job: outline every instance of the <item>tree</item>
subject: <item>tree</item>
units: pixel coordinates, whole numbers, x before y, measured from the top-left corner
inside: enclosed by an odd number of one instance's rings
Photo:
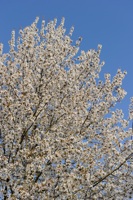
[[[79,48],[82,38],[79,38],[74,45],[71,36],[74,28],[72,27],[69,34],[65,34],[64,23],[64,18],[58,27],[56,19],[49,22],[46,27],[43,19],[40,30],[37,28],[38,17],[31,26],[21,29],[16,43],[14,30],[12,34],[9,53],[2,53],[3,45],[0,45],[0,68],[1,100],[0,147],[0,190],[2,199],[43,200],[75,200],[79,199],[90,200],[110,199],[112,200],[129,199],[133,193],[133,170],[132,159],[133,155],[132,142],[132,129],[128,126],[133,117],[133,98],[131,98],[131,104],[129,110],[129,118],[125,121],[122,110],[115,109],[116,103],[122,100],[126,93],[122,87],[122,81],[126,73],[119,69],[113,79],[111,80],[110,74],[105,74],[105,81],[99,80],[99,74],[104,63],[100,63],[100,57],[101,45],[99,45],[97,50],[82,51],[79,55]]]

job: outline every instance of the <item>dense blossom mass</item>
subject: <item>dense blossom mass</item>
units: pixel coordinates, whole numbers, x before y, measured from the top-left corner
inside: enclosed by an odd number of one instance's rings
[[[110,74],[105,74],[105,80],[101,81],[98,76],[104,63],[100,61],[101,44],[96,50],[82,51],[79,54],[79,48],[82,38],[80,38],[74,43],[71,38],[74,29],[73,26],[68,34],[65,33],[64,18],[57,27],[57,20],[50,21],[46,26],[44,20],[42,21],[41,28],[38,30],[38,17],[36,20],[29,26],[20,30],[18,39],[15,41],[15,33],[13,30],[11,39],[9,43],[10,47],[9,53],[3,53],[3,45],[0,43],[0,84],[1,88],[0,95],[1,98],[0,103],[0,198],[4,200],[8,199],[13,200],[100,200],[123,200],[130,199],[133,194],[133,165],[132,161],[133,155],[132,137],[133,133],[129,123],[133,118],[133,97],[129,109],[129,118],[125,120],[122,110],[115,109],[115,105],[123,99],[126,93],[122,87],[122,81],[126,73],[118,69],[116,75],[111,79]]]

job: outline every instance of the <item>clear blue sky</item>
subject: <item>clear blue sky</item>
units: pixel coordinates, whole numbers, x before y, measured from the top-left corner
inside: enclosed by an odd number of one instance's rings
[[[75,28],[73,39],[76,40],[79,36],[83,37],[81,48],[85,50],[92,48],[96,48],[99,43],[103,45],[101,56],[101,60],[104,60],[106,63],[103,69],[102,74],[106,72],[114,75],[119,67],[123,70],[127,70],[128,74],[124,80],[123,88],[129,93],[120,105],[119,103],[119,108],[123,108],[127,117],[127,111],[130,97],[133,96],[133,29],[133,0],[0,0],[0,42],[4,43],[5,46],[4,51],[7,51],[8,47],[8,42],[12,29],[15,29],[17,33],[20,27],[24,28],[26,26],[31,24],[34,20],[37,15],[42,19],[44,18],[47,22],[52,19],[57,18],[59,22],[64,15],[66,20],[65,25],[68,31],[72,24]]]

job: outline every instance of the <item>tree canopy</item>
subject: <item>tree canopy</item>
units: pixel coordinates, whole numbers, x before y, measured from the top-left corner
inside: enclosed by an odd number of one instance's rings
[[[79,199],[88,200],[120,200],[131,199],[133,192],[133,167],[132,160],[133,156],[132,139],[132,128],[130,128],[130,122],[133,117],[133,97],[129,109],[129,118],[125,120],[122,110],[116,108],[116,104],[122,100],[126,94],[122,86],[122,81],[125,76],[126,72],[119,69],[116,74],[111,80],[111,74],[105,74],[105,80],[100,80],[99,75],[104,62],[100,62],[100,54],[102,46],[99,44],[97,50],[91,49],[86,52],[80,50],[80,43],[83,38],[80,38],[74,43],[71,38],[74,29],[73,26],[68,34],[64,27],[64,17],[58,27],[56,18],[45,25],[45,20],[42,20],[41,29],[38,28],[38,17],[36,20],[29,26],[20,30],[18,40],[15,39],[15,31],[12,32],[12,36],[10,42],[10,49],[8,53],[3,53],[3,44],[0,44],[0,84],[1,88],[0,95],[1,99],[0,112],[1,114],[0,125],[0,194],[2,199],[43,200],[75,200]]]

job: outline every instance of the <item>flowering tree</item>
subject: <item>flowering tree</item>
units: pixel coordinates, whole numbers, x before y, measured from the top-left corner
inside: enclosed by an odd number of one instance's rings
[[[122,72],[119,68],[115,76],[111,81],[110,74],[105,74],[105,81],[99,80],[99,74],[104,63],[100,63],[100,57],[101,45],[99,45],[97,50],[82,51],[78,54],[81,38],[73,44],[71,38],[73,27],[71,29],[69,34],[65,34],[64,23],[64,18],[61,23],[57,28],[56,20],[49,22],[46,27],[43,19],[40,31],[37,27],[38,17],[35,22],[30,26],[20,31],[20,36],[15,43],[15,33],[13,30],[10,44],[10,50],[8,54],[2,53],[3,45],[0,45],[0,67],[1,103],[0,108],[1,112],[0,135],[0,193],[2,199],[21,200],[75,200],[79,199],[88,200],[100,199],[123,200],[131,198],[133,191],[133,171],[132,158],[133,154],[132,143],[132,129],[127,127],[133,116],[133,98],[131,98],[131,104],[129,108],[129,118],[125,121],[122,110],[114,109],[115,104],[123,99],[126,93],[121,86],[126,72]]]

